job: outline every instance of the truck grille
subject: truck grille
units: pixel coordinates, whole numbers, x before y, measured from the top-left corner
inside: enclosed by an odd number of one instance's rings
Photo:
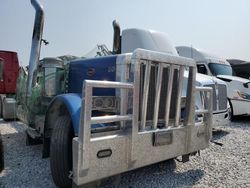
[[[140,71],[140,89],[139,96],[140,94],[139,105],[139,122],[143,122],[143,106],[143,102],[144,98],[147,98],[146,111],[144,121],[153,123],[154,119],[155,107],[157,91],[157,79],[161,79],[159,102],[157,120],[157,126],[162,126],[160,125],[168,126],[173,123],[175,118],[179,119],[180,115],[180,109],[181,108],[177,109],[177,102],[180,107],[181,94],[183,77],[184,71],[184,67],[179,66],[167,65],[162,68],[162,74],[160,74],[161,78],[159,78],[159,69],[160,64],[151,63],[151,65],[141,64]],[[149,93],[145,94],[145,79],[149,79],[148,92]],[[146,66],[150,66],[150,71],[147,72]],[[149,78],[146,78],[146,73],[149,73]],[[165,116],[169,113],[168,117]],[[179,103],[177,101],[179,97]],[[170,107],[166,107],[167,104]],[[168,111],[166,114],[166,109]],[[176,123],[180,121],[178,120]],[[179,90],[178,85],[180,88]],[[175,114],[178,113],[178,115]]]
[[[205,86],[214,88],[213,89],[213,111],[224,110],[228,109],[227,108],[227,97],[224,96],[227,96],[227,90],[226,85],[218,84],[218,96],[216,96],[216,92],[215,85],[213,84],[208,84],[210,85],[205,85]],[[217,101],[218,103],[218,109],[217,106]]]
[[[227,96],[227,89],[226,85],[219,84],[218,87],[218,92],[219,106],[219,110],[226,110],[227,108],[227,97],[224,96]]]
[[[148,96],[147,107],[147,113],[146,120],[153,120],[154,107],[155,101],[156,88],[157,78],[157,72],[158,68],[154,66],[151,67],[150,75],[150,79]],[[165,113],[165,108],[164,108],[168,91],[169,76],[169,72],[168,68],[163,68],[162,81],[160,97],[159,112],[158,119],[163,121]],[[174,101],[176,101],[177,85],[176,80],[177,82],[178,74],[177,70],[175,70],[174,73],[174,77],[172,85],[172,95],[171,93],[172,98],[170,107],[171,111],[169,112],[173,112],[175,109]],[[145,74],[145,65],[141,65],[141,75],[140,102],[140,110],[139,121],[141,116],[141,111],[143,95],[144,80]],[[175,117],[173,113],[171,113],[170,118],[171,118]]]
[[[213,111],[217,111],[217,98],[216,93],[215,84],[210,84],[206,85],[203,86],[207,87],[212,87],[213,91]]]

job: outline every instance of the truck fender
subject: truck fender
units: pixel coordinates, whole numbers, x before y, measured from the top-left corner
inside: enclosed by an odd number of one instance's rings
[[[78,135],[81,107],[81,103],[82,99],[80,94],[63,94],[55,97],[51,102],[46,112],[43,139],[43,157],[49,157],[50,140],[52,133],[53,128],[56,121],[59,116],[70,116],[75,135],[76,136]]]

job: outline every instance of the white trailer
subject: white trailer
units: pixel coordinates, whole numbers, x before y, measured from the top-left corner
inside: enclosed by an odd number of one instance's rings
[[[216,77],[226,82],[227,86],[227,95],[230,106],[231,116],[244,115],[250,115],[250,106],[249,108],[250,100],[250,91],[249,86],[250,80],[234,76],[233,77],[233,72],[231,67],[229,63],[224,59],[215,55],[206,52],[201,50],[186,46],[180,46],[176,48],[180,56],[192,58],[196,61],[197,67],[197,71],[200,73]]]

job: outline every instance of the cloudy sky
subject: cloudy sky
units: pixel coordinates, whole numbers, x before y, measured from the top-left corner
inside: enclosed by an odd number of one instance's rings
[[[40,0],[44,7],[45,13],[44,39],[48,40],[50,44],[42,47],[41,57],[51,57],[68,54],[82,56],[94,48],[96,44],[105,44],[112,50],[112,41],[113,35],[112,22],[115,18],[118,20],[122,29],[131,28],[138,28],[158,30],[167,33],[170,39],[174,45],[186,45],[191,46],[211,52],[225,58],[236,58],[250,61],[250,0],[146,0],[108,0],[104,1],[98,0]],[[6,50],[17,51],[22,65],[28,64],[35,11],[31,5],[29,0],[0,0],[0,50]]]

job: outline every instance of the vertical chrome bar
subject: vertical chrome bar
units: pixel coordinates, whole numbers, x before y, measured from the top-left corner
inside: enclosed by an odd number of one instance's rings
[[[195,121],[194,120],[195,106],[195,102],[194,95],[195,91],[196,75],[196,67],[189,67],[188,86],[187,84],[186,106],[186,116],[184,121],[184,125],[194,125]]]
[[[175,124],[173,125],[178,126],[179,126],[180,115],[181,107],[181,100],[182,90],[184,75],[184,66],[180,66],[179,71],[178,85],[177,92],[176,110],[175,115]]]
[[[169,76],[167,90],[166,104],[165,107],[165,127],[167,127],[169,122],[170,109],[171,99],[172,91],[173,79],[174,73],[174,69],[173,65],[170,65],[169,68]]]
[[[147,110],[148,96],[149,86],[150,78],[151,66],[151,62],[149,61],[147,61],[145,65],[146,66],[145,70],[144,83],[143,91],[140,92],[143,92],[142,106],[141,115],[141,125],[140,129],[143,130],[145,129],[146,123]]]
[[[117,81],[126,82],[128,82],[129,76],[129,70],[128,66],[129,66],[131,62],[130,61],[130,56],[128,61],[128,56],[124,55],[120,55],[117,57],[116,68],[116,77]],[[120,96],[120,114],[123,115],[127,114],[128,104],[128,95],[129,91],[126,89],[120,89],[120,91],[116,89],[116,96]],[[123,121],[120,122],[121,128],[122,129],[126,128],[125,127],[125,122]]]
[[[212,123],[213,107],[213,95],[212,91],[213,93],[212,87],[210,91],[204,91],[205,93],[205,100],[206,98],[205,102],[207,103],[208,109],[208,113],[204,114],[204,117],[206,125],[206,135],[208,136],[207,140],[209,141],[212,137]]]
[[[163,63],[159,63],[158,66],[157,83],[156,83],[155,100],[154,108],[153,125],[153,129],[156,129],[157,128],[158,120],[159,107],[160,99],[161,88],[162,82],[163,67]]]
[[[92,107],[92,87],[88,85],[88,81],[84,81],[83,90],[82,102],[81,115],[80,119],[81,121],[79,127],[79,150],[81,154],[80,156],[81,162],[81,169],[88,169],[88,168],[89,162],[88,164],[89,158],[89,148],[91,132],[91,126],[90,121],[91,123]]]
[[[207,120],[208,119],[207,125],[208,125],[207,127],[209,128],[207,128],[210,134],[208,134],[209,136],[209,140],[211,140],[212,136],[212,124],[213,110],[213,99],[214,101],[213,96],[213,91],[212,89],[209,93],[210,96],[209,101],[209,112]]]
[[[185,125],[187,130],[186,137],[186,143],[185,147],[186,153],[189,153],[191,148],[191,140],[192,128],[195,124],[195,102],[194,95],[195,91],[196,75],[196,67],[191,67],[190,65],[189,70],[188,81],[186,99],[186,108],[185,106],[186,112],[186,116],[184,120],[184,127]]]
[[[134,67],[134,84],[133,101],[133,117],[132,122],[131,145],[131,161],[135,160],[136,156],[134,155],[136,154],[135,150],[139,128],[138,124],[139,108],[139,98],[140,80],[140,60],[133,56],[136,56],[136,52],[134,52],[131,62]]]

